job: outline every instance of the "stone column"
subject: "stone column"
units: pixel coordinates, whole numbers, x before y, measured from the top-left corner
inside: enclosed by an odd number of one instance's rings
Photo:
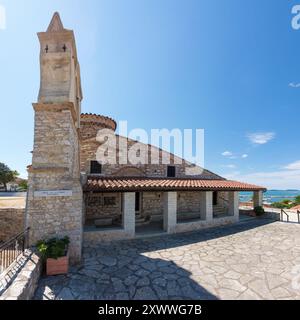
[[[200,192],[200,214],[201,220],[204,220],[208,222],[212,222],[213,218],[213,192],[211,191],[207,191],[203,192]]]
[[[261,191],[255,191],[253,194],[253,202],[254,208],[259,206],[263,206],[263,192]]]
[[[163,214],[164,224],[164,230],[168,233],[174,233],[177,222],[177,192],[164,192],[163,195],[163,204],[164,210]]]
[[[135,193],[133,192],[128,192],[123,194],[123,227],[126,233],[133,237],[135,236]]]
[[[228,205],[229,215],[233,216],[237,219],[235,220],[239,220],[239,192],[233,191],[235,192],[229,192],[229,203]]]

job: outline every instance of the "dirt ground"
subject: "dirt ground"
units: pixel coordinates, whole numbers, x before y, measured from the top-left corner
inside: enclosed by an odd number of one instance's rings
[[[20,208],[25,207],[25,203],[26,199],[25,197],[0,197],[0,208]]]

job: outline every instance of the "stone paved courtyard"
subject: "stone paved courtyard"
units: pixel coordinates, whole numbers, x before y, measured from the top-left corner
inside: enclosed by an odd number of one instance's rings
[[[35,299],[57,299],[61,300],[80,299],[220,299],[300,299],[300,264],[300,224],[290,224],[268,220],[252,220],[239,224],[191,233],[134,240],[94,246],[90,244],[84,248],[84,261],[82,266],[73,268],[68,276],[62,276],[42,278],[36,292]]]

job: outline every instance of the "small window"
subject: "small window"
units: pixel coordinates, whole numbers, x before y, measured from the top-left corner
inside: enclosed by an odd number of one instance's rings
[[[168,166],[167,173],[167,177],[173,178],[171,177],[176,177],[176,170],[175,166]]]
[[[218,205],[218,192],[213,192],[213,204],[214,206]]]
[[[101,164],[97,161],[91,161],[91,169],[90,173],[93,174],[101,174],[102,172],[102,164]]]
[[[116,204],[116,197],[104,197],[104,206],[115,206]]]

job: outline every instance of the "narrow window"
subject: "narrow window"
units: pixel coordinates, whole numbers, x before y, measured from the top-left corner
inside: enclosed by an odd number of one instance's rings
[[[213,204],[214,206],[218,205],[218,192],[213,192]]]
[[[168,166],[167,171],[167,177],[173,178],[176,177],[176,170],[175,166]]]
[[[136,212],[140,211],[140,192],[136,192],[135,201],[135,210]]]
[[[90,173],[93,174],[101,174],[102,172],[102,164],[101,164],[97,161],[91,161],[91,168]]]

